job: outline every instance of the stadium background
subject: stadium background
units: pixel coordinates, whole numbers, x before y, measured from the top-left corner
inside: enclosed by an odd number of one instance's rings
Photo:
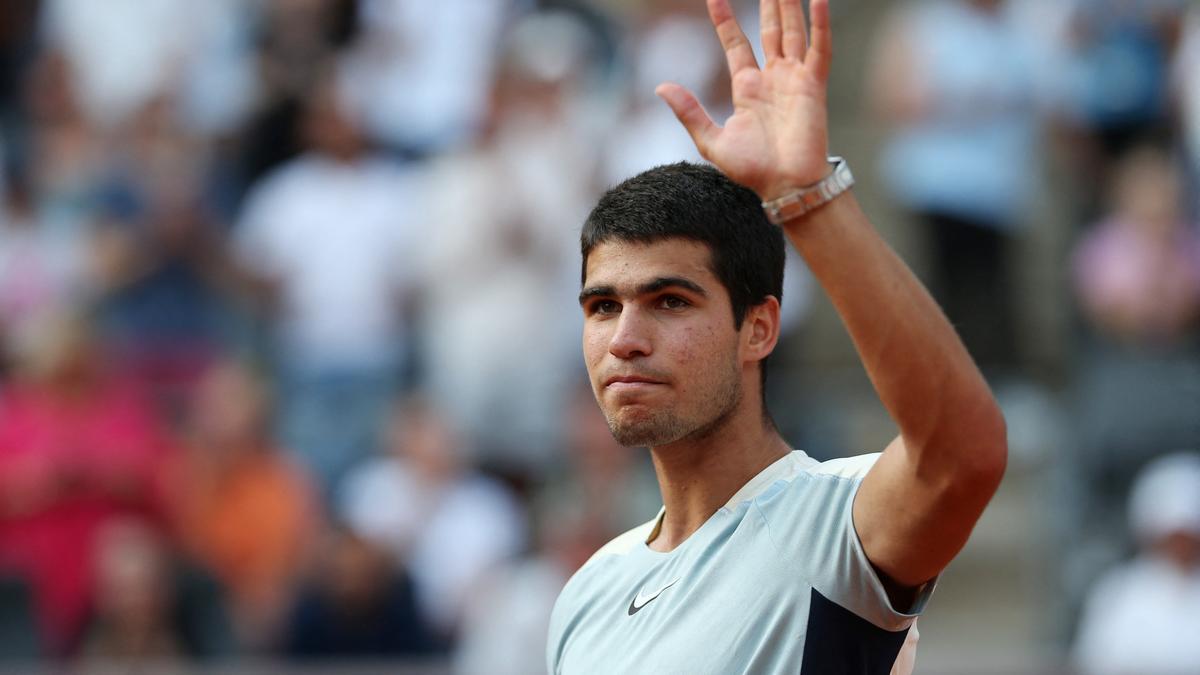
[[[84,667],[285,672],[538,672],[547,611],[564,579],[599,543],[655,513],[657,492],[645,453],[615,448],[590,400],[578,355],[577,228],[604,187],[651,165],[696,156],[652,86],[667,78],[693,86],[716,112],[728,97],[723,61],[698,0],[244,0],[28,0],[0,7],[0,144],[4,190],[0,218],[0,670],[18,672],[61,664]],[[969,27],[986,39],[939,42],[941,60],[964,68],[923,70],[916,55],[930,25],[904,20],[916,3],[833,2],[837,54],[830,92],[831,146],[856,168],[859,198],[887,238],[934,288],[964,260],[976,293],[951,310],[1008,416],[1012,452],[1007,479],[966,549],[945,574],[921,630],[918,673],[1058,672],[1069,663],[1082,603],[1099,574],[1136,552],[1124,508],[1134,474],[1155,456],[1200,447],[1200,249],[1196,180],[1200,156],[1200,8],[1184,1],[1012,0]],[[787,335],[771,365],[770,406],[789,441],[819,458],[877,450],[894,434],[831,308],[795,260],[786,293]],[[912,148],[913,130],[931,119],[967,139],[950,152],[987,152],[979,140],[998,117],[1021,132],[1001,170],[1030,179],[1021,187],[963,183],[965,192],[1014,207],[981,244],[939,234],[888,167],[901,145],[937,163],[937,148]],[[1005,75],[1004,86],[979,88],[979,71]],[[896,94],[897,71],[913,77]]]

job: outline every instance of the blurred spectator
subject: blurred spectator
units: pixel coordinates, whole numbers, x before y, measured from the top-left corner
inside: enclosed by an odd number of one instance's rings
[[[1031,74],[1038,87],[1038,99],[1045,107],[1044,113],[1067,115],[1073,102],[1070,89],[1069,65],[1073,56],[1070,34],[1070,29],[1078,9],[1078,0],[1047,2],[1043,0],[1007,0],[1007,10],[1014,20],[1027,35],[1028,46],[1032,51],[1031,62],[1037,65]]]
[[[15,173],[7,176],[3,198],[0,202],[0,339],[7,343],[6,336],[21,334],[40,315],[68,301],[78,287],[83,276],[85,253],[80,238],[48,227],[39,219],[33,191],[23,175]]]
[[[515,4],[527,4],[527,0],[441,0],[433,4],[422,0],[361,0],[358,17],[363,29],[348,55],[346,73],[353,98],[364,112],[364,124],[374,138],[405,157],[420,157],[456,149],[477,134],[485,116],[493,59],[506,21]]]
[[[651,519],[662,506],[657,483],[646,452],[617,445],[588,387],[579,387],[566,408],[568,467],[566,476],[555,476],[536,504],[537,546],[532,555],[506,563],[487,574],[466,600],[462,632],[454,658],[454,671],[463,675],[526,675],[545,672],[545,655],[548,623],[556,598],[569,577],[597,550],[617,535]]]
[[[412,575],[420,608],[443,635],[452,635],[462,618],[462,612],[475,587],[488,571],[521,552],[526,544],[526,525],[520,505],[503,485],[472,470],[464,461],[463,450],[442,411],[415,398],[396,407],[387,427],[386,453],[359,466],[345,481],[338,504],[338,515],[357,533],[386,548]]]
[[[687,133],[668,108],[653,92],[660,83],[668,81],[679,83],[697,94],[702,101],[728,101],[729,77],[720,43],[713,37],[711,25],[701,3],[684,4],[673,0],[656,0],[645,9],[646,14],[625,37],[624,51],[628,54],[629,81],[623,91],[622,109],[612,125],[603,148],[603,178],[605,185],[613,185],[654,166],[682,161],[703,161]],[[714,119],[721,120],[731,112],[720,108],[710,111]]]
[[[188,585],[188,575],[179,565],[162,535],[149,523],[133,518],[108,522],[97,534],[94,564],[96,595],[92,616],[83,638],[80,658],[81,666],[178,668],[185,662],[227,653],[231,643],[224,628],[227,624],[214,593],[199,598]]]
[[[1024,226],[1039,166],[1034,158],[1035,124],[1035,89],[1026,34],[1011,20],[1005,0],[936,0],[907,5],[890,19],[875,57],[870,91],[877,114],[893,129],[882,159],[882,174],[898,201],[927,228],[931,246],[931,289],[974,357],[985,368],[1017,365],[1015,315],[1011,290],[1013,238]]]
[[[181,660],[185,650],[179,628],[173,624],[168,559],[164,544],[153,529],[132,521],[113,521],[97,532],[94,569],[96,579],[95,616],[84,636],[81,655],[84,660],[115,661],[130,663],[142,661],[167,662]]]
[[[284,650],[288,656],[298,659],[355,659],[428,655],[438,647],[418,610],[412,583],[395,564],[387,550],[343,527],[336,527],[329,531],[319,550],[318,563],[308,584],[302,591],[290,619]]]
[[[0,402],[0,494],[4,496],[0,518],[0,568],[29,580],[37,603],[37,621],[49,653],[64,654],[74,648],[93,594],[90,566],[97,533],[108,521],[126,514],[139,514],[158,523],[164,518],[163,469],[171,451],[146,400],[116,373],[109,373],[86,324],[79,316],[49,316],[39,331],[31,332],[20,355],[21,375],[7,387]]]
[[[26,114],[22,106],[22,81],[37,54],[38,42],[35,28],[40,8],[40,0],[0,3],[0,177],[25,163],[25,146],[28,140]]]
[[[580,22],[563,11],[526,16],[509,34],[494,87],[488,129],[475,148],[434,162],[429,178],[430,229],[421,244],[426,295],[421,318],[424,380],[432,398],[467,436],[480,461],[509,470],[532,470],[548,461],[558,439],[561,406],[578,361],[578,231],[595,198],[596,144],[579,116],[578,105],[589,67]]]
[[[1132,150],[1118,167],[1112,189],[1112,213],[1090,228],[1073,255],[1075,288],[1090,324],[1106,336],[1130,345],[1172,346],[1187,338],[1200,316],[1200,230],[1186,222],[1183,209],[1183,179],[1169,157],[1160,150],[1145,146]]]
[[[249,93],[244,44],[239,44],[236,26],[243,21],[247,4],[236,0],[210,0],[200,3],[183,0],[117,0],[100,4],[87,0],[45,0],[41,26],[50,49],[61,51],[72,66],[84,109],[91,122],[105,130],[117,127],[153,98],[164,93],[197,91],[191,98],[194,120],[207,131],[229,126],[246,104]]]
[[[1085,325],[1073,357],[1076,376],[1071,386],[1077,455],[1064,459],[1074,497],[1064,502],[1061,514],[1069,514],[1064,527],[1068,594],[1079,599],[1082,589],[1076,583],[1116,557],[1121,534],[1117,526],[1120,502],[1133,472],[1166,447],[1191,447],[1200,441],[1200,418],[1195,413],[1200,395],[1200,362],[1195,358],[1195,329],[1200,318],[1200,233],[1182,217],[1182,178],[1166,153],[1158,147],[1137,145],[1120,160],[1109,187],[1110,209],[1078,242],[1069,262],[1074,288]]]
[[[34,194],[36,211],[47,226],[70,233],[77,233],[91,217],[105,173],[105,143],[83,112],[76,87],[73,66],[63,54],[44,50],[33,64],[24,83],[24,100],[28,117],[29,133],[26,171]]]
[[[331,490],[347,467],[370,453],[386,403],[397,390],[409,355],[405,305],[410,302],[416,273],[415,242],[421,207],[412,176],[374,154],[354,117],[338,94],[334,78],[328,77],[310,94],[304,126],[309,152],[285,164],[253,188],[235,233],[234,245],[241,264],[267,290],[282,392],[280,428],[284,445],[304,458],[325,490]]]
[[[453,670],[460,675],[532,675],[545,672],[547,628],[557,598],[569,577],[612,536],[586,514],[574,513],[544,512],[539,530],[539,545],[533,555],[504,564],[486,575],[467,600],[461,632],[453,658]]]
[[[1137,558],[1108,572],[1090,591],[1074,649],[1074,660],[1085,674],[1133,674],[1160,675],[1200,672],[1200,580],[1200,454],[1191,451],[1160,458],[1144,468],[1134,485],[1129,504],[1129,520],[1139,547]]]
[[[554,557],[555,551],[546,554],[508,564],[490,574],[471,596],[466,607],[462,631],[454,657],[454,672],[460,675],[535,675],[546,672],[547,629],[555,602],[572,571]],[[597,548],[605,542],[591,542]]]
[[[1077,193],[1076,214],[1078,224],[1093,222],[1106,204],[1102,187],[1110,182],[1116,161],[1140,142],[1165,139],[1170,132],[1169,98],[1171,61],[1178,44],[1186,0],[1074,0],[1064,3],[1071,9],[1061,37],[1066,57],[1059,68],[1058,123],[1065,142],[1061,144],[1066,154],[1069,184]]]
[[[254,80],[256,97],[251,114],[240,135],[241,157],[237,164],[241,170],[240,183],[253,185],[280,164],[294,157],[304,150],[303,132],[304,102],[320,80],[327,65],[354,36],[357,26],[355,18],[355,0],[266,0],[260,3],[256,40],[257,75]]]
[[[144,380],[174,419],[194,382],[219,353],[248,343],[248,322],[240,316],[232,265],[219,229],[204,198],[205,154],[199,141],[177,126],[170,103],[159,98],[146,106],[138,115],[119,167],[110,180],[110,201],[121,204],[109,207],[110,217],[103,225],[104,234],[124,250],[120,260],[101,281],[105,287],[95,289],[98,319],[116,358]]]
[[[187,450],[175,483],[179,506],[179,529],[188,557],[214,574],[228,593],[229,607],[240,644],[253,651],[273,648],[280,638],[283,619],[314,542],[314,530],[319,522],[317,496],[302,469],[282,453],[270,436],[270,399],[266,384],[244,365],[226,360],[211,367],[199,385],[191,412]]]
[[[1106,160],[1118,157],[1139,140],[1165,130],[1168,109],[1169,67],[1178,42],[1185,0],[1075,0],[1068,36],[1073,54],[1071,77],[1073,108],[1069,114]]]
[[[1196,77],[1200,70],[1200,5],[1193,4],[1188,11],[1175,65],[1175,86],[1178,99],[1185,154],[1189,171],[1187,194],[1191,196],[1186,211],[1194,218],[1200,220],[1200,77]]]

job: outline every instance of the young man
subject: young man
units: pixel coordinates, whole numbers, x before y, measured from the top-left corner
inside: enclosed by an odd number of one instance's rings
[[[809,42],[800,0],[761,0],[761,23],[766,62],[761,69],[726,0],[709,0],[708,8],[732,70],[734,113],[722,128],[713,123],[690,92],[670,83],[658,89],[706,157],[721,170],[683,165],[656,168],[613,189],[601,200],[582,231],[584,352],[595,395],[616,438],[625,445],[650,447],[665,506],[656,519],[606,544],[570,581],[555,606],[547,660],[552,673],[885,673],[912,668],[896,658],[940,571],[960,550],[1003,475],[1006,454],[1005,423],[983,379],[947,321],[918,281],[876,233],[854,200],[845,163],[827,160],[826,85],[831,55],[828,0],[811,0],[812,38]],[[783,245],[780,229],[802,254],[845,322],[875,388],[901,431],[881,454],[818,463],[785,445],[762,405],[763,362],[778,342]]]

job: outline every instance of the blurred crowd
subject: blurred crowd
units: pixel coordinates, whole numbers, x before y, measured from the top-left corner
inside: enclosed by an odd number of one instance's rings
[[[472,673],[539,673],[549,610],[566,577],[607,539],[653,516],[661,503],[646,455],[617,448],[593,402],[578,353],[578,229],[603,188],[658,163],[699,159],[687,135],[651,92],[664,79],[688,85],[721,117],[729,97],[724,61],[700,0],[23,0],[0,4],[0,662],[35,658],[78,663],[409,658]],[[885,15],[861,73],[862,110],[832,110],[834,128],[862,112],[885,136],[875,171],[927,250],[922,274],[990,378],[1024,381],[1059,400],[1068,440],[1039,462],[1055,481],[1065,616],[1072,627],[1095,578],[1141,545],[1176,586],[1200,594],[1200,505],[1187,498],[1196,455],[1176,455],[1160,483],[1185,495],[1173,500],[1135,497],[1136,536],[1122,526],[1132,475],[1161,454],[1200,448],[1200,6],[1180,0],[921,0],[833,12],[837,30],[853,31],[848,13]],[[1059,263],[1069,296],[1069,345],[1051,377],[1025,352],[1031,323],[1022,308],[1020,243],[1036,228],[1068,232]],[[789,261],[785,339],[802,339],[812,284],[799,260]],[[1141,621],[1094,639],[1111,646],[1151,624]],[[1061,205],[1062,223],[1037,219],[1048,193]],[[747,32],[756,33],[756,3],[742,2]],[[1177,620],[1200,631],[1194,603]],[[795,400],[776,377],[771,395]]]

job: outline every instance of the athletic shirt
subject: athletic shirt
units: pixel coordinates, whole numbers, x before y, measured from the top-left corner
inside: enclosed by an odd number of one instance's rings
[[[548,670],[555,675],[606,673],[704,674],[765,673],[880,674],[911,672],[916,635],[908,632],[933,590],[933,583],[925,585],[907,614],[893,608],[879,578],[865,554],[852,523],[852,503],[858,487],[879,453],[820,463],[796,450],[763,470],[679,546],[667,553],[652,551],[646,542],[656,536],[663,514],[604,545],[567,583],[552,613],[547,651]]]

